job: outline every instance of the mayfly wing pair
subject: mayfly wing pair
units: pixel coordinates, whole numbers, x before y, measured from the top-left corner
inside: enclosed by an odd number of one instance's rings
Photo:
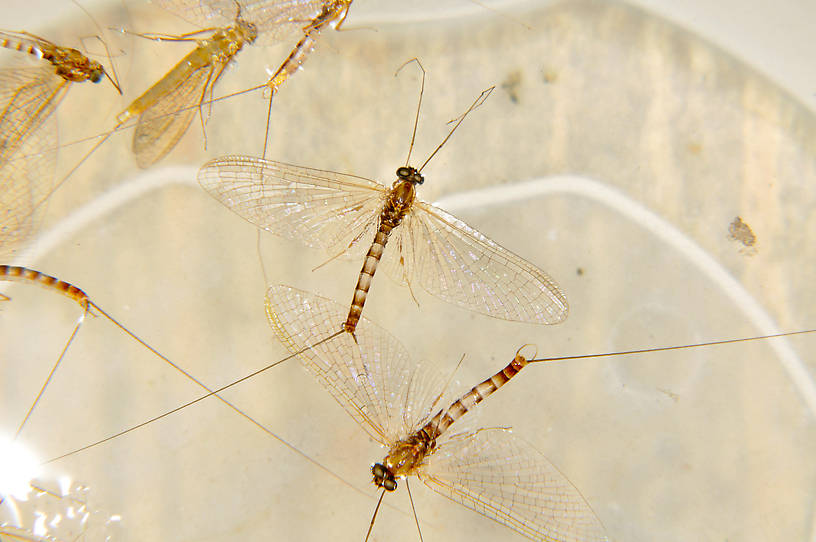
[[[203,28],[218,27],[208,38],[195,40],[198,45],[160,80],[129,105],[117,118],[119,126],[132,118],[139,117],[133,138],[133,151],[139,166],[145,168],[160,160],[171,151],[187,130],[196,111],[200,109],[228,64],[246,44],[276,42],[301,30],[305,34],[267,84],[274,91],[300,66],[313,45],[314,38],[320,30],[347,10],[350,2],[259,0],[156,0],[160,6]]]
[[[107,74],[101,64],[88,58],[76,49],[58,46],[47,40],[25,32],[0,31],[0,46],[35,56],[51,63],[40,67],[20,68],[7,68],[0,71],[0,214],[0,255],[5,257],[34,232],[42,214],[44,201],[51,192],[55,173],[57,133],[56,121],[53,114],[73,82],[99,82]],[[118,85],[111,80],[118,91]]]
[[[198,181],[213,197],[250,222],[268,231],[314,247],[325,248],[334,256],[356,245],[370,246],[356,286],[351,308],[345,320],[344,329],[352,334],[363,308],[372,277],[381,258],[387,273],[398,282],[420,286],[433,295],[464,308],[501,319],[544,324],[557,324],[567,316],[568,306],[565,296],[549,276],[529,262],[507,250],[452,215],[430,204],[414,198],[415,185],[422,183],[422,176],[415,168],[401,167],[397,170],[398,179],[390,189],[374,181],[360,177],[302,167],[245,156],[229,156],[209,161],[199,170]],[[386,242],[394,247],[385,250]]]
[[[385,330],[362,317],[356,331],[356,341],[346,333],[337,333],[336,323],[345,312],[340,305],[327,299],[285,286],[274,286],[267,291],[266,306],[269,319],[278,336],[292,353],[298,353],[304,365],[370,436],[389,449],[388,456],[372,468],[375,485],[389,491],[396,489],[398,479],[415,474],[431,489],[534,540],[585,542],[607,540],[603,527],[581,495],[564,476],[530,445],[501,427],[456,432],[456,421],[478,403],[505,384],[529,362],[518,353],[508,365],[448,406],[438,402],[446,379],[438,378],[413,364],[403,346]]]

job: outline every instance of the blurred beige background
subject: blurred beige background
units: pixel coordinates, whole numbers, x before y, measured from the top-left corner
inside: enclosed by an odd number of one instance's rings
[[[415,155],[421,161],[445,135],[447,121],[459,115],[482,89],[495,84],[498,91],[467,120],[428,168],[420,196],[443,205],[473,226],[548,271],[568,294],[572,312],[565,324],[548,328],[502,322],[461,311],[420,293],[418,307],[385,277],[376,279],[365,314],[393,331],[417,359],[430,359],[449,372],[463,353],[468,357],[456,377],[463,391],[504,365],[522,343],[536,343],[542,356],[570,355],[756,335],[773,326],[800,330],[816,323],[813,204],[816,196],[813,47],[802,28],[816,16],[795,2],[763,14],[742,2],[731,11],[644,3],[643,8],[605,2],[507,3],[490,10],[460,1],[441,14],[357,0],[343,32],[326,31],[306,66],[275,97],[269,157],[287,162],[362,175],[389,184],[407,152],[419,81],[413,70],[392,77],[403,61],[419,56],[428,73]],[[510,425],[546,455],[584,494],[614,540],[814,540],[814,430],[812,337],[781,344],[752,343],[655,355],[577,361],[531,368],[483,407],[484,425]],[[197,120],[176,150],[153,170],[138,172],[129,153],[130,131],[113,137],[52,200],[42,238],[19,261],[74,283],[141,337],[212,386],[223,385],[285,355],[265,321],[255,229],[215,202],[192,182],[198,166],[212,156],[261,152],[265,101],[255,92],[213,106],[204,150]],[[90,486],[95,506],[124,516],[120,536],[126,540],[362,540],[375,504],[368,466],[384,454],[294,361],[230,390],[224,395],[354,487],[339,482],[212,399],[50,467]],[[43,460],[86,445],[193,399],[199,390],[101,318],[89,318],[22,438]],[[14,300],[0,308],[0,431],[16,427],[79,315],[76,306],[46,291],[3,287]],[[190,49],[109,33],[126,96],[121,100],[109,87],[74,87],[59,112],[61,143],[105,131],[115,115]],[[260,250],[269,278],[347,302],[360,262],[337,262],[311,273],[326,257],[264,233]],[[412,483],[425,540],[521,540],[518,535]],[[177,34],[194,28],[146,2],[113,2],[90,7],[101,26]],[[261,83],[293,44],[244,50],[215,90],[222,95]],[[376,522],[375,540],[417,540],[406,494],[398,490]],[[9,21],[70,45],[98,32],[76,8],[67,9],[58,27]],[[728,238],[728,225],[739,214],[759,237],[752,255]],[[61,148],[60,168],[67,171],[88,144]]]

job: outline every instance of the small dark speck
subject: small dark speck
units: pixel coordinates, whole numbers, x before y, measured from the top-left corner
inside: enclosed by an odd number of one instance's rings
[[[517,70],[510,73],[501,85],[501,88],[506,91],[510,99],[514,104],[518,104],[520,100],[519,94],[519,90],[522,80],[522,75],[521,71]]]
[[[558,72],[551,68],[544,67],[541,72],[542,76],[542,80],[547,84],[552,84],[558,81]]]
[[[576,270],[576,275],[581,276],[585,275],[584,274],[584,271],[582,267],[578,267]]]
[[[743,245],[743,249],[756,250],[757,237],[748,224],[741,219],[738,215],[729,225],[728,230],[730,239],[739,242]],[[752,255],[749,251],[745,253]]]

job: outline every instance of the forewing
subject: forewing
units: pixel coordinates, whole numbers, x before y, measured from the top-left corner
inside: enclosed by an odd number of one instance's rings
[[[386,331],[365,318],[361,319],[355,332],[357,344],[351,335],[341,330],[349,308],[328,299],[286,286],[270,286],[266,298],[266,309],[269,320],[279,339],[293,354],[297,354],[303,364],[338,402],[374,439],[387,446],[415,431],[427,418],[434,400],[434,392],[439,392],[442,385],[435,374],[419,369],[412,363],[404,346]]]
[[[501,319],[542,324],[554,324],[563,321],[568,313],[567,300],[553,280],[545,273],[527,261],[497,244],[452,215],[425,202],[417,201],[394,234],[392,241],[399,254],[391,254],[385,265],[387,272],[398,281],[408,281],[413,286],[417,284],[433,295],[464,308]]]
[[[201,168],[198,175],[199,183],[211,196],[248,221],[270,232],[309,246],[328,249],[333,256],[362,241],[370,239],[363,233],[375,223],[384,200],[385,189],[382,185],[366,179],[338,173],[307,168],[246,156],[227,156],[210,161]]]
[[[46,207],[45,203],[53,187],[56,164],[57,131],[56,124],[56,117],[52,115],[44,120],[40,126],[25,138],[7,162],[0,166],[0,260],[8,259],[37,231]]]
[[[60,102],[70,84],[53,73],[53,69],[45,67],[0,70],[0,165],[7,162],[29,135],[36,131],[52,114]]]
[[[142,168],[147,168],[161,159],[172,150],[187,130],[193,118],[199,112],[196,106],[200,103],[208,80],[212,73],[217,73],[220,69],[220,65],[202,67],[195,71],[168,92],[140,115],[134,132],[132,148],[138,165]]]
[[[419,478],[436,492],[516,531],[531,539],[552,542],[600,542],[608,540],[602,525],[577,489],[537,450],[505,429],[493,428],[440,439],[436,450],[418,471]]]
[[[282,0],[275,1],[269,0],[241,0],[241,18],[254,24],[258,31],[257,44],[266,45],[295,36],[311,23],[321,12],[326,1]]]
[[[267,45],[295,35],[310,23],[321,11],[325,1],[321,0],[203,0],[153,0],[160,6],[200,28],[226,27],[234,23],[237,15],[244,21],[254,24],[258,32],[257,43]]]
[[[156,4],[180,17],[201,29],[227,26],[233,22],[238,11],[236,0],[151,0]]]

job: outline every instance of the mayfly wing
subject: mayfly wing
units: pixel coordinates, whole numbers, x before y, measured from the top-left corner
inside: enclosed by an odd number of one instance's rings
[[[164,96],[140,115],[133,137],[133,150],[139,167],[145,168],[160,160],[172,150],[185,133],[198,110],[194,105],[200,102],[205,93],[208,82],[213,83],[211,74],[220,72],[221,65],[202,67],[192,73]]]
[[[0,257],[8,258],[37,231],[46,209],[42,203],[49,195],[53,187],[56,169],[57,137],[56,118],[52,115],[45,118],[38,128],[24,138],[17,146],[17,152],[10,156],[8,161],[0,164]]]
[[[0,70],[0,166],[8,161],[26,138],[40,127],[43,122],[51,116],[69,87],[69,83],[54,74],[52,67],[43,67]]]
[[[242,5],[241,18],[255,24],[258,29],[258,43],[262,45],[272,44],[299,32],[318,16],[324,5],[328,3],[326,0],[310,1],[299,0],[295,1],[243,0]]]
[[[224,27],[233,23],[237,17],[254,25],[258,31],[257,44],[264,45],[272,44],[298,32],[319,14],[327,0],[155,0],[158,5],[201,28]]]
[[[435,451],[418,471],[419,478],[429,487],[440,494],[508,527],[534,540],[569,542],[600,542],[608,540],[602,525],[578,490],[535,448],[505,429],[492,428],[440,437]]]
[[[387,446],[421,426],[431,414],[431,410],[439,385],[434,373],[419,371],[402,345],[386,331],[362,317],[356,332],[357,344],[348,333],[339,333],[338,323],[346,316],[347,308],[331,300],[286,286],[281,285],[269,287],[266,297],[266,309],[270,323],[281,341],[293,353],[297,353],[305,366],[352,417],[374,439]]]
[[[234,20],[240,5],[243,10],[244,1],[236,2],[236,0],[153,0],[154,3],[166,10],[173,13],[192,24],[201,28],[218,27],[227,26]]]
[[[210,161],[201,168],[198,174],[199,183],[212,196],[241,217],[270,232],[309,246],[327,249],[333,256],[347,249],[352,244],[365,245],[364,240],[371,241],[363,232],[368,229],[372,231],[385,195],[384,186],[365,178],[297,166],[246,156],[227,156]]]
[[[391,253],[386,249],[383,264],[388,274],[398,281],[419,285],[429,293],[451,303],[467,309],[501,319],[542,324],[554,324],[563,321],[569,312],[566,298],[552,279],[545,273],[524,259],[504,248],[452,215],[428,203],[416,201],[400,227],[395,229],[391,241]]]

